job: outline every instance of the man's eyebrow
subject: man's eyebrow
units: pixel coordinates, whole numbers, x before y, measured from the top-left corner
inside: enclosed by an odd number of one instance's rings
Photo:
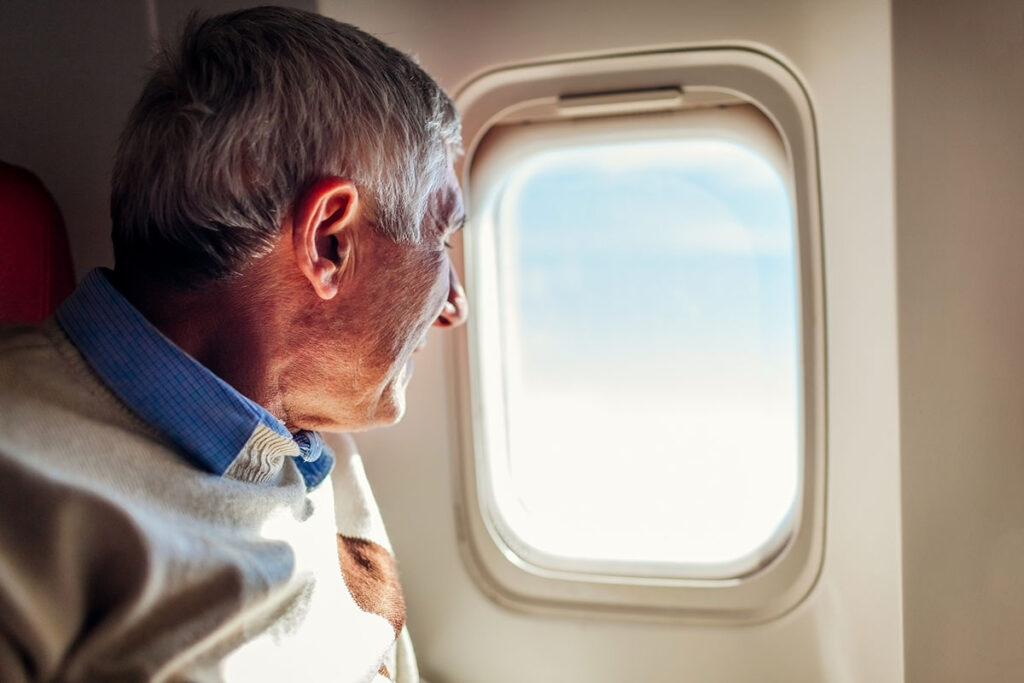
[[[451,232],[455,233],[463,229],[467,222],[468,218],[466,212],[461,212],[458,217],[454,219],[451,223]]]

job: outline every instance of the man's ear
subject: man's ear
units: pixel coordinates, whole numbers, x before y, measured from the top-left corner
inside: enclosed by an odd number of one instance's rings
[[[332,299],[338,292],[342,276],[350,262],[354,245],[353,233],[359,216],[359,192],[351,181],[338,178],[328,178],[319,181],[303,193],[295,204],[292,217],[292,246],[297,265],[320,298],[326,300]]]

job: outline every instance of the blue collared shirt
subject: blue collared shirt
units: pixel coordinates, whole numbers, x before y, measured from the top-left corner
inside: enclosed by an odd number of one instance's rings
[[[111,283],[103,269],[93,269],[56,312],[56,320],[88,363],[104,382],[132,411],[175,444],[186,459],[197,467],[217,475],[225,475],[257,434],[268,430],[286,439],[286,453],[296,457],[296,464],[309,490],[315,487],[330,473],[334,458],[317,432],[301,431],[292,435],[281,422],[261,406],[244,396],[178,347],[151,324]]]

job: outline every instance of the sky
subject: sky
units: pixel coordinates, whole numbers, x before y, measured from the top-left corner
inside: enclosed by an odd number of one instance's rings
[[[508,426],[508,468],[496,468],[498,506],[518,537],[545,552],[585,558],[615,558],[706,564],[730,561],[757,551],[786,520],[798,487],[798,335],[792,215],[786,188],[773,167],[753,151],[726,140],[681,140],[577,148],[540,154],[515,169],[503,192],[496,224],[502,301]]]

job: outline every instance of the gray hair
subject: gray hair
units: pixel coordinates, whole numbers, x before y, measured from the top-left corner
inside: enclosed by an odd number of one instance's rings
[[[117,266],[189,287],[240,273],[254,259],[268,252],[279,234],[282,221],[302,191],[321,178],[335,176],[351,180],[360,191],[377,230],[397,241],[417,241],[430,196],[442,183],[450,157],[459,146],[459,118],[449,97],[411,58],[353,26],[300,10],[267,7],[240,11],[203,20],[191,16],[176,49],[163,49],[121,136],[113,177],[111,202],[112,234]]]

